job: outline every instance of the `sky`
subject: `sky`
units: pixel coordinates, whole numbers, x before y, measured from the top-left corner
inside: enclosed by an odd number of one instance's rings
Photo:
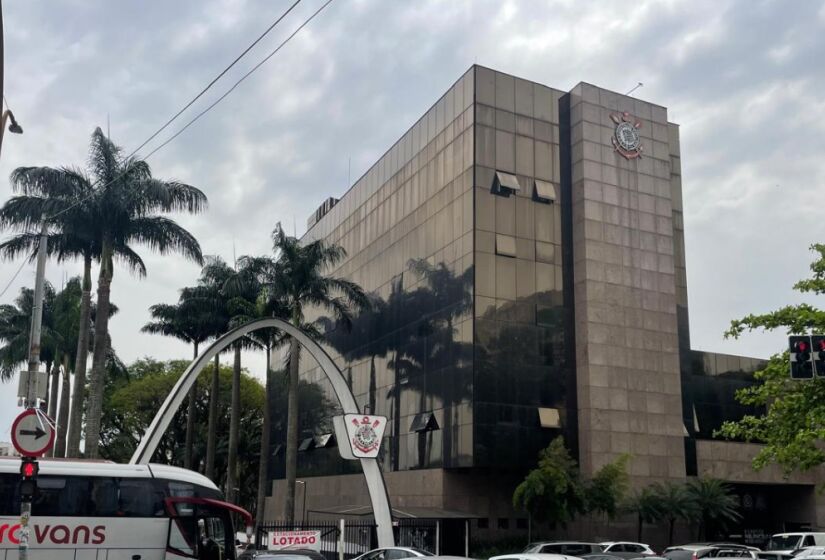
[[[764,357],[784,348],[785,333],[752,334],[735,341],[722,338],[731,319],[801,301],[817,302],[792,291],[793,283],[808,274],[811,243],[824,241],[825,147],[825,2],[664,0],[605,3],[594,0],[453,0],[435,1],[335,0],[285,47],[203,118],[148,160],[155,176],[196,185],[208,195],[211,207],[203,215],[175,217],[199,239],[204,253],[225,258],[270,252],[270,232],[278,221],[291,233],[302,234],[309,214],[328,196],[338,196],[392,145],[474,62],[567,91],[581,80],[623,93],[643,82],[633,96],[668,107],[669,120],[680,124],[691,335],[694,349]],[[293,0],[197,0],[122,2],[99,0],[20,0],[4,3],[6,100],[25,131],[22,136],[6,134],[0,164],[0,200],[12,195],[7,176],[18,165],[85,165],[90,133],[99,126],[129,153],[189,100],[275,20]],[[142,248],[149,275],[143,280],[117,268],[111,297],[121,310],[110,325],[115,350],[127,363],[145,355],[161,359],[189,357],[192,351],[180,342],[139,332],[153,303],[176,301],[179,288],[196,282],[200,267],[179,257],[156,255]],[[139,153],[145,155],[268,54],[322,4],[322,0],[304,0],[179,122]],[[0,267],[0,303],[10,303],[23,286],[33,286],[34,268],[28,265],[11,281],[21,262],[1,262]],[[15,409],[16,382],[0,386],[0,441],[6,440]],[[46,277],[56,285],[81,272],[81,263],[49,264]],[[243,357],[252,370],[261,370],[262,354]]]

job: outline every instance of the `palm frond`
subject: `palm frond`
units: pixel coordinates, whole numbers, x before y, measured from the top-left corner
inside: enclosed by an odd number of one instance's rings
[[[162,254],[167,254],[171,252],[178,252],[199,264],[203,264],[203,257],[199,243],[194,236],[174,221],[168,218],[159,216],[147,216],[132,219],[122,237],[124,242],[133,241],[146,244],[152,249]]]

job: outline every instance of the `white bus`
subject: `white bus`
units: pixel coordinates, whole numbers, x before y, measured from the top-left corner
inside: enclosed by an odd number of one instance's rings
[[[223,501],[221,493],[211,480],[195,472],[166,465],[124,465],[104,461],[60,460],[42,459],[40,463],[37,494],[32,502],[32,515],[29,524],[29,560],[156,560],[190,558],[201,560],[228,560],[236,557],[235,536],[231,514],[238,514],[251,532],[251,516],[246,510]],[[19,458],[0,458],[0,560],[17,560],[20,528]]]

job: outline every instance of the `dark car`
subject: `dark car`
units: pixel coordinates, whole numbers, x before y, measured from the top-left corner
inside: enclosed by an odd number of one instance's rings
[[[326,560],[322,554],[316,551],[308,549],[293,549],[277,550],[255,549],[246,549],[242,554],[238,556],[238,560]]]
[[[756,554],[758,549],[744,545],[732,543],[696,543],[670,547],[665,550],[663,554],[668,560],[695,560],[717,558],[756,558]]]

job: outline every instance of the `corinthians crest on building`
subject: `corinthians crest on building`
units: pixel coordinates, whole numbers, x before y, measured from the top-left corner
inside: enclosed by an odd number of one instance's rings
[[[614,113],[609,116],[616,123],[616,127],[612,139],[612,143],[616,151],[628,160],[641,157],[643,149],[639,132],[642,125],[641,121],[633,117],[627,112],[621,113]]]

